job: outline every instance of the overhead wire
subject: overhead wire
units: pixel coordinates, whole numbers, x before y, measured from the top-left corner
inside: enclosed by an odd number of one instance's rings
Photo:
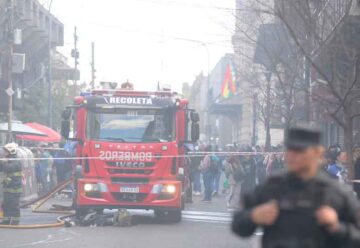
[[[211,5],[207,5],[198,3],[190,2],[191,1],[187,2],[181,1],[183,2],[171,0],[162,1],[164,0],[135,0],[135,1],[160,5],[169,6],[181,7],[190,8],[209,9],[210,9],[226,11],[233,11],[236,9],[232,8],[219,6]]]

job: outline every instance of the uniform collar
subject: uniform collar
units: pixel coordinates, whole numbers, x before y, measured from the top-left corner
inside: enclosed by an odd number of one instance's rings
[[[315,176],[314,177],[307,180],[305,180],[293,173],[289,172],[288,173],[288,178],[290,186],[292,186],[296,188],[300,187],[304,187],[306,185],[315,181],[321,180],[325,180],[327,175],[320,170],[319,170]]]

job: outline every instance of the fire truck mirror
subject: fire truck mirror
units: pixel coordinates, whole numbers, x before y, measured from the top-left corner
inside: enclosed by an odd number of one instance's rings
[[[61,134],[63,138],[68,139],[69,139],[70,129],[70,121],[68,120],[62,120],[61,125]]]
[[[199,140],[200,134],[200,127],[199,123],[195,122],[193,122],[191,126],[191,138],[192,142],[195,142]]]
[[[62,113],[62,119],[67,120],[69,120],[71,116],[71,110],[69,109],[65,109]]]
[[[200,121],[200,118],[198,113],[196,112],[191,112],[190,117],[192,122],[196,123]]]
[[[76,116],[75,109],[73,108],[66,108],[62,113],[61,132],[62,137],[66,139],[66,140],[81,141],[76,138]]]

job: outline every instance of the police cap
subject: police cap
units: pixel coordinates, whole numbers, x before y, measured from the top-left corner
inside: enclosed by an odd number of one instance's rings
[[[303,150],[314,146],[320,145],[321,141],[321,131],[318,129],[312,126],[308,125],[297,125],[299,126],[295,126],[291,127],[286,131],[285,142],[284,142],[287,149]]]

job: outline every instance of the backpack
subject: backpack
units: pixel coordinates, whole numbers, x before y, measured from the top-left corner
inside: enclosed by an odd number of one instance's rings
[[[217,174],[219,170],[219,164],[220,162],[218,157],[211,155],[210,158],[210,165],[209,169],[213,174]]]
[[[245,173],[245,172],[241,165],[235,168],[234,167],[232,164],[233,172],[233,177],[236,182],[240,182],[244,179]]]

